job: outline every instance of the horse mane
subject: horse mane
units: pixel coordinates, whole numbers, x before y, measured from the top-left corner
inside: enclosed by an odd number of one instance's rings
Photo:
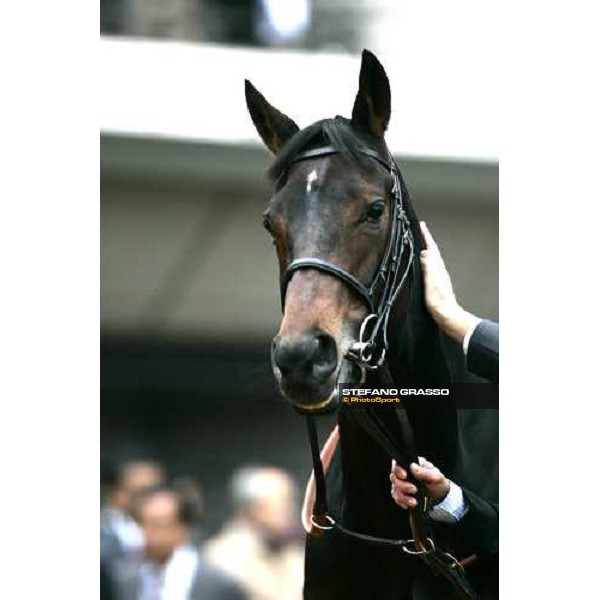
[[[350,120],[337,115],[335,118],[325,119],[316,122],[301,130],[288,140],[269,169],[268,174],[271,182],[277,182],[289,169],[301,152],[324,145],[330,145],[337,151],[349,157],[359,164],[363,159],[359,149],[368,146],[374,146],[365,137],[359,136],[352,126]]]

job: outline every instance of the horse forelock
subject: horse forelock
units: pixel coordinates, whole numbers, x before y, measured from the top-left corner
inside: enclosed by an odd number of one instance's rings
[[[269,169],[268,175],[272,182],[278,182],[284,176],[295,161],[300,153],[323,145],[332,146],[336,151],[349,157],[357,163],[364,163],[365,157],[360,153],[361,148],[368,147],[378,151],[376,141],[371,136],[357,132],[352,126],[350,120],[338,116],[334,118],[320,120],[297,132],[284,146]]]

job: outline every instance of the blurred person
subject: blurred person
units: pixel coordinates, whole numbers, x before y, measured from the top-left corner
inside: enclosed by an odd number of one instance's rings
[[[498,323],[480,318],[465,310],[458,302],[454,293],[450,277],[438,247],[425,222],[420,222],[421,228],[426,247],[419,255],[423,271],[426,305],[429,312],[442,331],[462,345],[469,371],[494,383],[498,383],[499,375],[499,327]]]
[[[100,579],[99,583],[100,591],[100,600],[115,600],[115,596],[113,587],[113,583],[110,575],[108,563],[101,561],[100,566]]]
[[[158,463],[147,460],[132,460],[121,463],[116,469],[105,468],[102,474],[103,484],[105,488],[105,503],[101,510],[100,522],[101,546],[101,561],[109,562],[126,554],[141,551],[143,544],[143,536],[134,514],[136,499],[147,490],[161,484],[164,480],[164,470]]]
[[[290,475],[283,470],[269,467],[244,467],[234,473],[231,485],[231,493],[235,512],[233,517],[217,536],[207,542],[205,548],[207,560],[231,574],[246,590],[251,600],[298,600],[302,598],[304,551],[296,536],[296,487]]]
[[[204,497],[201,485],[194,478],[186,476],[181,476],[174,479],[172,485],[182,500],[189,508],[191,513],[190,536],[191,543],[196,546],[201,546],[205,540],[205,533],[202,524],[204,516]]]
[[[257,35],[256,24],[260,14],[260,5],[259,0],[229,0],[225,3],[220,0],[204,0],[203,4],[205,9],[209,10],[213,17],[217,19],[219,26],[218,39],[212,40],[237,45],[245,45],[252,46],[261,45]]]
[[[191,541],[191,528],[195,518],[195,507],[189,505],[173,487],[162,486],[147,491],[139,498],[137,513],[144,537],[143,556],[125,556],[113,564],[113,579],[116,600],[247,600],[242,590],[231,578],[219,570],[208,565]]]

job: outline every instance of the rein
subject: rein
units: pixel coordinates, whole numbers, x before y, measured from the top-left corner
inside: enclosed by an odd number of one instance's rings
[[[333,518],[329,512],[327,504],[327,492],[325,475],[320,455],[318,436],[314,416],[306,415],[306,421],[310,444],[315,482],[315,503],[310,521],[314,529],[310,534],[316,537],[331,532],[371,546],[397,549],[408,555],[420,558],[431,570],[434,575],[444,577],[453,589],[456,598],[463,600],[478,600],[479,596],[466,578],[464,567],[473,560],[474,556],[468,557],[460,561],[449,553],[437,548],[428,530],[427,515],[427,498],[415,480],[410,481],[417,486],[417,508],[409,508],[409,521],[412,534],[412,539],[398,539],[373,536],[349,529]],[[399,444],[392,438],[377,411],[367,407],[352,411],[358,422],[380,447],[400,464],[403,465],[409,451],[403,443]],[[404,424],[410,427],[404,408],[399,414],[394,408],[394,413],[398,414],[401,430],[405,433]],[[400,417],[402,413],[406,420],[405,424]]]
[[[460,600],[476,600],[478,596],[465,577],[463,565],[451,555],[438,549],[430,536],[427,518],[427,498],[418,482],[411,477],[409,465],[418,460],[412,427],[406,410],[393,408],[386,415],[389,420],[394,422],[400,435],[394,434],[384,419],[381,409],[368,406],[352,412],[354,418],[387,455],[394,458],[407,472],[411,481],[417,488],[417,507],[408,509],[412,539],[394,539],[378,537],[350,530],[334,519],[328,511],[326,483],[314,416],[307,415],[306,420],[314,472],[316,493],[311,523],[314,528],[313,536],[331,531],[370,545],[399,549],[407,555],[418,556],[431,568],[434,574],[446,577]],[[391,224],[385,251],[381,262],[370,283],[366,284],[341,267],[315,256],[297,258],[287,268],[281,277],[281,301],[284,308],[287,287],[294,273],[301,269],[316,269],[338,278],[354,291],[365,303],[370,312],[360,326],[359,340],[350,347],[345,356],[360,367],[364,381],[367,370],[379,371],[383,378],[391,382],[391,376],[385,359],[388,348],[387,328],[392,307],[404,287],[413,264],[414,254],[414,240],[405,208],[399,171],[390,153],[386,159],[370,148],[361,148],[360,153],[375,160],[388,170],[393,180],[390,202]],[[324,146],[299,153],[294,162],[332,155],[340,152],[331,146]]]

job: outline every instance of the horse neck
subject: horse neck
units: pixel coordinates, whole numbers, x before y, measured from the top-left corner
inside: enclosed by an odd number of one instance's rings
[[[388,333],[390,344],[388,363],[395,383],[400,386],[414,385],[427,386],[434,386],[469,380],[461,347],[441,331],[428,312],[425,303],[423,278],[419,256],[424,244],[419,224],[419,219],[412,205],[403,180],[401,179],[402,189],[414,241],[414,253],[410,280],[405,292],[401,294],[391,312]]]
[[[407,211],[415,245],[411,278],[406,290],[401,294],[392,310],[388,331],[389,349],[387,362],[395,387],[435,387],[468,379],[461,347],[441,332],[427,311],[424,300],[424,290],[419,255],[424,246],[417,215],[413,208],[402,178],[400,178]],[[350,441],[344,445],[344,492],[350,524],[370,532],[390,535],[390,527],[406,527],[405,514],[390,503],[387,479],[391,460],[360,427],[347,418],[340,418],[341,438]],[[409,402],[405,402],[417,441],[417,451],[431,460],[443,470],[450,472],[455,456],[455,422],[454,411],[433,411],[412,410]],[[369,372],[366,387],[378,387],[381,382],[378,372]],[[446,432],[447,436],[439,436],[440,431]]]
[[[415,245],[411,280],[404,299],[404,304],[400,301],[393,307],[388,334],[390,349],[388,363],[391,375],[396,387],[444,387],[452,383],[466,382],[472,379],[467,370],[461,346],[443,333],[438,327],[428,312],[425,304],[423,280],[419,255],[424,246],[417,215],[408,199],[407,208]],[[433,410],[423,410],[418,401],[408,400],[404,403],[410,420],[417,443],[417,452],[431,460],[439,467],[448,471],[453,467],[456,455],[456,438],[457,432],[456,409],[450,406]]]

